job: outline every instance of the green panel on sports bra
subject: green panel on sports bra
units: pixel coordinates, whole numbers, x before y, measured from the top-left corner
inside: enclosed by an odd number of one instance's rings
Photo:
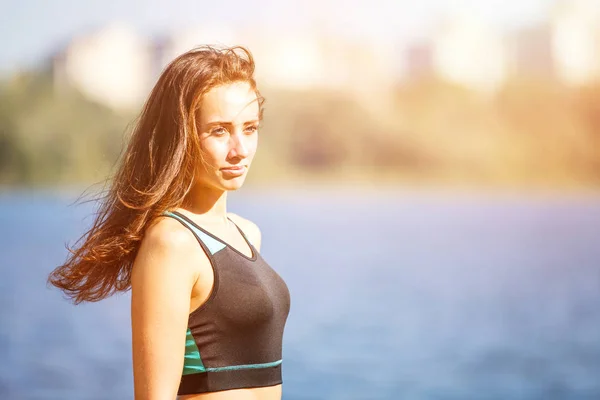
[[[206,372],[206,368],[204,366],[200,356],[199,350],[197,346],[194,338],[189,328],[188,327],[186,335],[186,341],[184,361],[183,375],[191,374],[196,373]]]

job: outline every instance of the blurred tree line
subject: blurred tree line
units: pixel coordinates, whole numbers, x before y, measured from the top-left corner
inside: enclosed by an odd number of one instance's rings
[[[74,90],[59,91],[55,90],[50,72],[38,72],[36,73],[20,73],[0,83],[0,183],[11,185],[39,185],[85,183],[101,180],[108,173],[118,157],[124,140],[124,132],[129,122],[133,119],[133,115],[120,115],[101,105],[93,103]]]
[[[249,178],[253,181],[280,179],[353,179],[357,177],[401,182],[406,180],[433,182],[447,181],[472,183],[600,186],[600,83],[579,88],[569,88],[552,81],[514,79],[497,93],[486,95],[433,79],[424,79],[390,89],[391,96],[367,99],[337,91],[317,90],[291,91],[270,88],[262,89],[267,101],[258,155]],[[118,113],[87,99],[75,90],[55,88],[50,72],[20,73],[0,83],[0,184],[15,185],[85,184],[102,180],[114,167],[136,117],[135,113]]]

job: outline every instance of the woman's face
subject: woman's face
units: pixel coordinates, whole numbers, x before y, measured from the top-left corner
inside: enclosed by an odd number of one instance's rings
[[[245,179],[257,148],[258,140],[258,130],[260,111],[259,103],[256,94],[249,84],[244,81],[215,87],[205,94],[201,106],[198,124],[203,160],[199,161],[197,183],[203,186],[221,190],[234,190],[241,187]]]

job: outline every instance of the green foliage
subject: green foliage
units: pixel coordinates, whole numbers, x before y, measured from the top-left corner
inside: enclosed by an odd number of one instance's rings
[[[576,89],[561,86],[552,81],[512,80],[496,95],[480,95],[465,88],[434,80],[425,80],[389,90],[389,96],[366,98],[352,92],[316,90],[290,91],[263,88],[262,93],[267,97],[265,119],[261,128],[259,152],[250,175],[251,181],[332,178],[338,180],[360,176],[369,180],[386,179],[436,182],[448,180],[475,183],[513,183],[548,182],[552,185],[575,182],[589,186],[600,185],[600,84]],[[22,73],[0,84],[0,185],[24,185],[89,183],[101,181],[109,175],[126,143],[127,132],[132,126],[134,115],[122,114],[90,101],[74,90],[62,87],[57,90],[49,73]]]
[[[47,73],[24,73],[0,84],[0,184],[11,184],[73,183],[99,179],[107,174],[119,155],[123,139],[123,133],[131,116],[119,115],[104,107],[89,101],[74,90],[54,91],[52,77]]]

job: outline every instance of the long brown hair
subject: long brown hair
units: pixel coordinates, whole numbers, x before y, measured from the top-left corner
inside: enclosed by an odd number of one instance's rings
[[[196,122],[203,95],[216,86],[241,81],[249,83],[257,95],[262,117],[262,105],[264,100],[257,90],[254,74],[255,64],[251,54],[245,47],[217,48],[210,46],[201,46],[178,57],[167,66],[159,78],[143,108],[132,133],[128,146],[122,155],[115,173],[96,213],[93,225],[76,243],[83,243],[75,249],[68,247],[70,254],[65,263],[54,270],[48,277],[48,282],[62,290],[76,304],[85,301],[98,301],[120,291],[127,291],[131,286],[131,270],[144,233],[156,217],[166,210],[179,207],[194,182],[194,173],[201,156],[201,151]]]

